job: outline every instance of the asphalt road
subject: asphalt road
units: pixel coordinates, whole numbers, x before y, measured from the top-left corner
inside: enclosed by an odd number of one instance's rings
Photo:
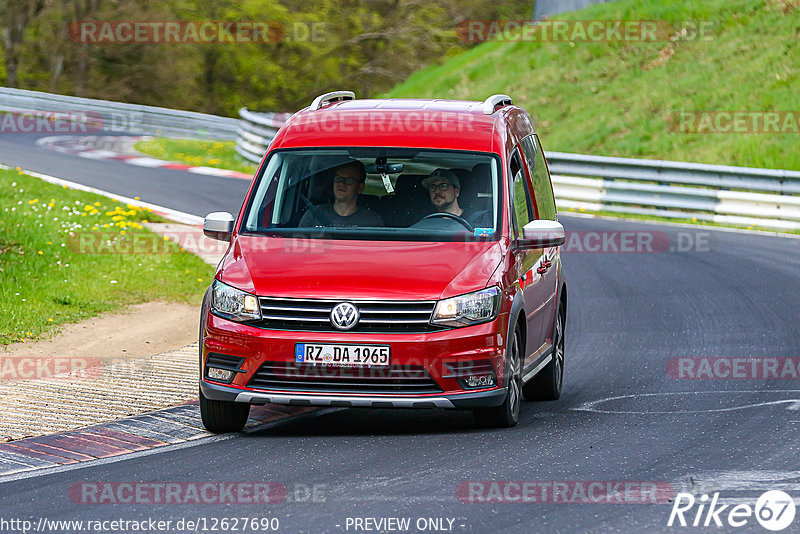
[[[452,518],[452,532],[525,532],[764,531],[753,516],[742,528],[668,528],[672,503],[464,503],[457,496],[458,485],[471,481],[638,481],[668,484],[676,492],[719,493],[726,504],[751,503],[767,489],[781,489],[799,498],[800,386],[792,379],[674,379],[667,371],[670,359],[682,357],[800,357],[800,283],[800,240],[624,221],[562,217],[568,232],[664,232],[671,246],[651,253],[579,252],[575,243],[563,255],[569,287],[564,395],[558,402],[524,403],[519,426],[508,430],[475,429],[469,413],[342,409],[300,419],[254,433],[198,442],[194,446],[102,463],[83,464],[78,468],[22,480],[0,481],[0,518],[97,519],[278,518],[281,532],[356,532],[353,518],[410,518],[413,528],[418,518]],[[24,153],[0,139],[0,160],[128,195],[133,176],[149,187],[138,196],[174,208],[226,197],[234,207],[240,203],[228,180],[137,168],[125,172],[122,165]],[[70,487],[85,482],[222,482],[278,482],[289,488],[287,501],[270,505],[79,504],[70,498]],[[316,486],[316,498],[306,498],[304,488]],[[692,522],[698,506],[685,515]],[[720,517],[725,523],[730,506]]]
[[[112,160],[96,160],[58,152],[36,145],[37,134],[14,134],[0,133],[0,162],[10,166],[19,166],[28,170],[50,175],[132,198],[138,196],[143,201],[202,217],[213,211],[238,212],[250,182],[242,179],[207,176],[169,169],[140,167]]]

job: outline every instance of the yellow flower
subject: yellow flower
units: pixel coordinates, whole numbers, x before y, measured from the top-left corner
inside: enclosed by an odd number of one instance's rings
[[[20,171],[21,169],[21,167],[17,166],[15,169],[15,170]]]
[[[39,199],[37,198],[34,199],[27,202],[32,205],[33,204],[37,203]]]
[[[98,230],[98,228],[99,227],[95,226],[93,227],[92,228],[93,232],[94,231]]]
[[[186,274],[189,274],[190,272],[189,268],[188,270],[187,268],[185,271]]]
[[[203,279],[201,278],[197,278],[197,282],[203,282]]]
[[[121,236],[122,235],[124,235],[127,233],[125,232],[127,231],[124,230],[120,231]]]
[[[52,242],[48,241],[47,243],[48,245],[52,245]]]
[[[140,200],[140,197],[137,196],[133,198],[136,200]]]
[[[41,250],[36,253],[39,255],[43,255],[43,250],[42,252]]]
[[[88,204],[84,206],[84,211],[90,211],[94,209],[94,207]]]
[[[53,318],[48,318],[49,323],[50,322],[53,322]]]
[[[94,206],[99,206],[102,204],[98,201],[94,203]]]
[[[116,215],[112,217],[113,222],[114,221],[120,221],[124,219],[125,217],[121,215]]]

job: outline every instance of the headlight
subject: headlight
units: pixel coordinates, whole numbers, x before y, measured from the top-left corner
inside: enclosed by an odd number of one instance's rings
[[[496,287],[492,287],[475,292],[439,301],[434,311],[432,323],[437,324],[456,327],[471,325],[489,321],[497,317],[500,299],[500,290]]]
[[[257,320],[261,318],[259,305],[257,297],[253,295],[227,285],[215,280],[212,285],[211,304],[211,308],[214,313],[222,317],[235,321],[244,321]]]

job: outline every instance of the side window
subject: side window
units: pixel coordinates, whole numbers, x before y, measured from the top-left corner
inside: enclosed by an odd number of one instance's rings
[[[537,138],[534,134],[524,138],[521,144],[526,162],[532,174],[532,179],[534,198],[536,205],[536,210],[540,219],[556,220],[556,212],[554,198],[550,178],[546,166],[542,150]]]
[[[533,219],[533,212],[530,198],[530,194],[518,150],[515,149],[512,155],[510,163],[510,168],[512,179],[512,185],[513,219],[512,223],[514,236],[516,238],[520,236],[523,227]]]

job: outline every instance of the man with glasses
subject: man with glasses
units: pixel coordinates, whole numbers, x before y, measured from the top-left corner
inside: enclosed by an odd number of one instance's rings
[[[362,161],[351,159],[336,167],[333,183],[334,203],[316,206],[305,212],[298,225],[300,227],[332,226],[336,227],[363,226],[368,227],[383,226],[384,222],[380,216],[367,208],[357,206],[358,196],[365,189],[366,171]]]
[[[442,213],[449,213],[465,220],[474,228],[482,228],[493,227],[487,211],[472,211],[461,208],[458,203],[461,186],[458,176],[452,171],[440,168],[435,170],[421,182],[422,186],[428,189],[431,202],[436,211]]]

